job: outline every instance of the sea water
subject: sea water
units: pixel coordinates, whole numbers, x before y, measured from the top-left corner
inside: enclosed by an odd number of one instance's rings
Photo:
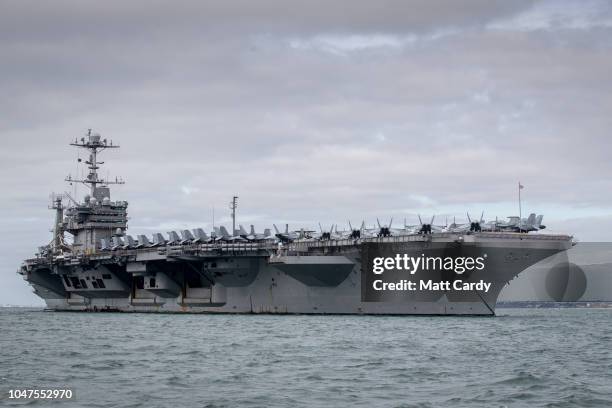
[[[303,407],[359,406],[404,407],[497,407],[612,407],[612,309],[499,309],[496,317],[209,315],[47,312],[35,309],[1,308],[0,313],[0,405],[123,407],[261,407],[280,406]],[[71,400],[39,400],[9,399],[9,392],[16,389],[69,389],[74,393]]]

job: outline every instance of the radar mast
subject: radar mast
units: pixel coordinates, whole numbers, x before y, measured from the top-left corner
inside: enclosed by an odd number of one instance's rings
[[[64,180],[70,182],[76,182],[91,186],[90,187],[90,191],[91,197],[95,197],[100,200],[104,197],[96,197],[99,195],[97,186],[102,185],[107,186],[113,184],[125,184],[124,180],[117,178],[111,180],[99,178],[98,173],[99,166],[105,162],[97,161],[97,155],[107,149],[112,149],[119,148],[119,145],[113,145],[112,139],[109,144],[106,138],[102,140],[100,135],[96,133],[92,133],[92,129],[88,129],[87,135],[79,140],[77,139],[72,143],[70,145],[86,149],[90,152],[89,159],[84,162],[88,165],[89,173],[85,179],[74,178],[70,175]]]
[[[65,217],[61,225],[61,234],[64,230],[74,236],[70,251],[82,251],[88,253],[95,252],[97,248],[107,245],[113,238],[117,239],[124,234],[127,229],[127,201],[111,201],[109,185],[124,184],[123,180],[117,178],[110,180],[99,177],[98,171],[104,162],[98,160],[98,154],[107,149],[115,149],[120,147],[107,139],[102,139],[100,135],[89,129],[86,135],[79,140],[75,139],[70,145],[88,150],[89,158],[84,162],[88,165],[89,173],[85,178],[73,178],[70,174],[65,180],[69,182],[81,183],[89,186],[90,194],[85,195],[83,202],[79,202],[66,193],[65,196],[74,204],[64,210]],[[56,199],[54,206],[57,212],[56,218],[60,218],[62,207],[60,209]],[[55,242],[55,246],[59,246],[59,242]]]

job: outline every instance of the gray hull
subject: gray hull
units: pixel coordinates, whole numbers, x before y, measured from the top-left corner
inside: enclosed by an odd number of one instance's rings
[[[97,172],[103,163],[97,159],[99,152],[119,147],[89,130],[86,135],[70,144],[88,152],[88,175],[82,179],[66,179],[88,185],[91,191],[79,202],[67,194],[53,195],[51,208],[56,211],[52,243],[39,248],[36,258],[27,259],[18,271],[52,310],[84,311],[222,313],[364,314],[493,315],[500,291],[523,270],[571,246],[571,237],[558,235],[536,235],[507,232],[483,232],[479,222],[471,222],[470,231],[466,231],[467,226],[453,227],[454,233],[433,233],[431,224],[422,224],[418,234],[406,228],[399,231],[380,225],[375,237],[363,226],[347,235],[330,231],[317,234],[290,232],[287,224],[284,232],[256,234],[253,225],[250,234],[243,230],[238,234],[234,224],[230,234],[222,225],[209,238],[202,228],[168,232],[167,239],[160,233],[153,233],[151,240],[144,235],[127,236],[128,202],[111,200],[109,185],[124,183],[102,179]],[[463,262],[472,258],[487,258],[486,268],[466,270],[443,266],[425,272],[417,267],[409,274],[403,266],[389,267],[381,280],[378,262],[395,256],[414,259],[449,259]],[[388,289],[396,284],[383,278],[408,283],[428,282],[433,286],[399,291],[376,288],[377,282],[389,283]],[[451,283],[468,283],[469,289],[450,287]],[[487,289],[471,285],[487,281]],[[233,197],[232,208],[235,212],[237,197]],[[65,234],[73,236],[68,245]]]
[[[544,303],[555,302],[586,302],[595,303],[612,301],[612,243],[598,243],[582,242],[567,251],[556,255],[534,265],[526,270],[506,288],[500,294],[499,301],[508,303],[517,302],[540,302]]]
[[[502,289],[522,271],[534,264],[569,248],[571,244],[569,237],[500,233],[476,233],[472,234],[439,234],[381,238],[358,241],[303,242],[290,244],[280,251],[255,244],[224,244],[154,248],[124,251],[107,251],[52,263],[45,260],[33,261],[22,268],[22,274],[53,311],[109,311],[142,312],[322,314],[471,315],[493,315],[498,297]],[[362,288],[367,259],[373,253],[415,253],[444,254],[450,246],[459,255],[488,255],[487,268],[461,277],[465,282],[476,282],[483,279],[491,283],[491,289],[486,293],[466,291],[419,292],[381,301],[363,301]]]

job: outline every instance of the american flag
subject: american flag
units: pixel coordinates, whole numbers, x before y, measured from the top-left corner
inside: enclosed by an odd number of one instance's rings
[[[525,188],[524,187],[519,181],[518,186],[518,188],[521,189]]]

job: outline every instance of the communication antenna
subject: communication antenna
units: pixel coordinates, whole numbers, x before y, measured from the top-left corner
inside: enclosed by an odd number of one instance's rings
[[[65,207],[62,202],[65,195],[52,193],[50,197],[50,202],[49,209],[52,209],[56,211],[56,214],[53,231],[53,238],[52,242],[51,247],[54,252],[59,252],[64,244],[64,239],[63,216]]]
[[[519,215],[519,232],[522,232],[522,212],[521,195],[521,191],[524,187],[524,184],[523,186],[519,180],[518,185],[518,195]]]
[[[102,140],[100,134],[92,134],[92,129],[88,129],[87,138],[83,137],[79,140],[75,140],[70,145],[86,149],[90,151],[89,159],[85,161],[89,169],[89,173],[87,177],[79,178],[73,178],[69,175],[65,180],[71,183],[82,183],[90,186],[92,198],[95,194],[96,188],[98,184],[108,185],[111,184],[125,184],[123,180],[117,178],[113,181],[107,179],[99,178],[98,173],[99,165],[104,164],[104,162],[97,161],[97,154],[106,149],[115,148],[119,148],[119,145],[113,145],[112,141],[108,142],[106,139]]]
[[[232,211],[231,215],[232,217],[232,235],[235,235],[236,227],[235,229],[235,224],[236,224],[235,220],[237,205],[237,199],[240,197],[236,196],[233,196],[232,200],[230,203],[230,208]]]
[[[77,150],[77,159],[75,175],[79,176],[80,164],[82,160],[81,159],[79,156],[79,152]],[[78,183],[74,183],[74,196],[77,197],[78,192],[77,187]],[[72,182],[71,184],[73,184]]]

